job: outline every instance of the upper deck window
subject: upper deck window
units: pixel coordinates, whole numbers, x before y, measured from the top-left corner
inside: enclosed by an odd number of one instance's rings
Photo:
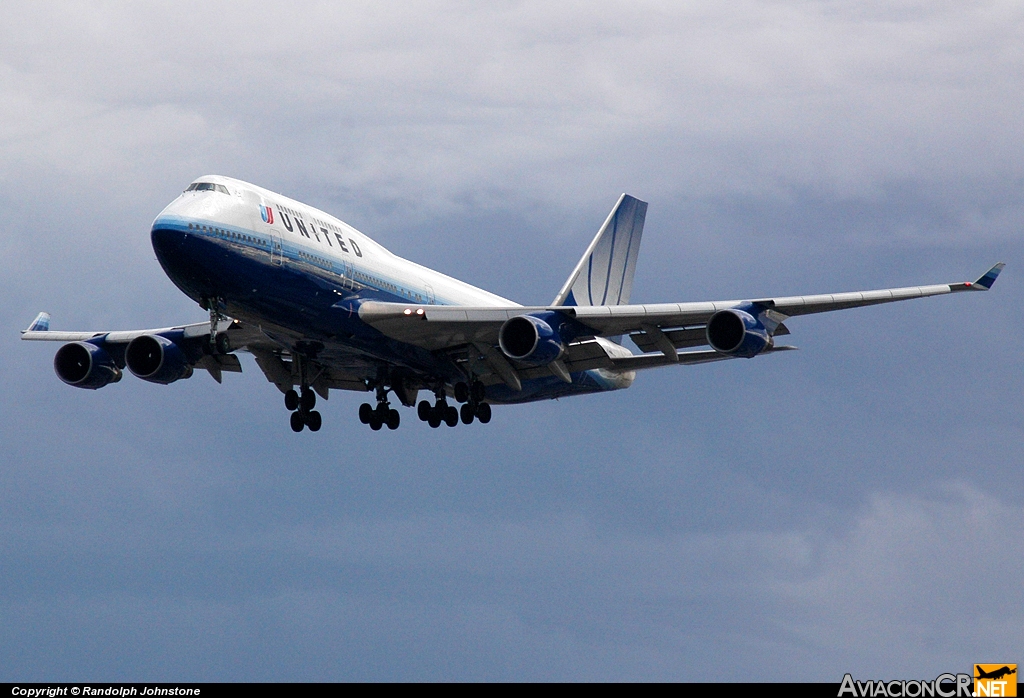
[[[191,184],[185,191],[215,191],[226,194],[230,194],[228,190],[225,186],[218,184],[203,182],[197,182]]]

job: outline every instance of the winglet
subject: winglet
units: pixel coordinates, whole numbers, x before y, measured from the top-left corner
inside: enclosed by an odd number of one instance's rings
[[[974,282],[972,286],[981,287],[985,290],[990,289],[996,280],[1001,271],[1005,267],[1005,263],[997,263],[983,275]]]
[[[948,285],[951,292],[972,291],[986,291],[990,289],[1005,266],[1005,263],[997,263],[974,282],[965,282],[952,284]]]
[[[42,332],[49,331],[51,316],[45,312],[40,312],[29,327],[22,332],[31,332],[40,331]]]

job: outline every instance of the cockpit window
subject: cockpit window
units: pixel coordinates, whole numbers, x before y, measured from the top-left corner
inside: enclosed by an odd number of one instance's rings
[[[215,191],[226,194],[230,194],[228,190],[225,186],[218,184],[203,182],[197,182],[191,184],[185,191]]]

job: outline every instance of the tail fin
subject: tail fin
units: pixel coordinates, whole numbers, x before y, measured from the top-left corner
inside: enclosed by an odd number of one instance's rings
[[[623,194],[552,303],[553,306],[567,305],[571,306],[620,305],[629,303],[635,269],[648,204],[629,195]]]

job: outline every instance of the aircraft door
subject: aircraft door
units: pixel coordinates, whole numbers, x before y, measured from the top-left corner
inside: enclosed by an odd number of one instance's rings
[[[426,304],[433,305],[435,302],[435,295],[432,286],[429,284],[424,284],[426,295]]]
[[[283,264],[283,245],[281,236],[275,231],[270,231],[271,245],[270,253],[272,264],[279,266]]]

